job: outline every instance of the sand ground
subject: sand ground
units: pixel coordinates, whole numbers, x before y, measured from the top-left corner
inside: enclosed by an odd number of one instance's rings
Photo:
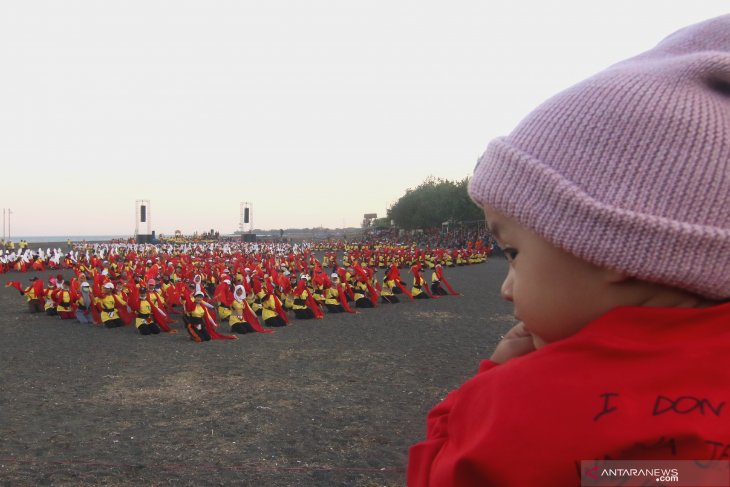
[[[144,486],[173,485],[206,486],[404,486],[408,446],[424,438],[426,413],[451,390],[475,374],[479,361],[489,356],[499,336],[513,324],[510,305],[499,298],[499,287],[507,266],[503,258],[493,258],[485,264],[445,270],[447,278],[462,296],[381,306],[355,315],[329,315],[318,321],[292,321],[293,325],[270,334],[246,335],[235,341],[223,340],[195,345],[185,334],[141,337],[132,326],[113,330],[27,313],[25,302],[13,288],[1,288],[0,297],[0,486],[58,486],[101,485]],[[9,273],[0,278],[26,281],[32,274]]]

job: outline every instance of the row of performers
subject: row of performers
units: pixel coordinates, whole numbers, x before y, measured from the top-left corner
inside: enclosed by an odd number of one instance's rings
[[[450,250],[444,249],[425,250],[411,249],[407,251],[395,252],[378,249],[373,250],[367,249],[354,249],[344,252],[342,258],[342,266],[349,267],[354,262],[364,262],[370,267],[388,268],[392,265],[411,267],[415,265],[420,265],[424,268],[433,269],[438,265],[445,267],[461,266],[485,262],[489,253],[486,248],[480,247],[475,249],[470,248],[460,249],[455,248]],[[337,261],[337,252],[325,252],[323,259],[323,266],[328,267]]]
[[[310,244],[279,246],[268,244],[244,244],[231,243],[202,246],[182,246],[162,245],[150,246],[107,244],[76,246],[69,252],[64,252],[60,249],[36,250],[0,255],[0,273],[12,270],[23,272],[63,269],[77,266],[98,267],[102,261],[108,260],[119,265],[125,262],[129,265],[143,261],[138,258],[144,256],[155,259],[162,257],[169,261],[178,260],[185,255],[190,256],[192,261],[227,260],[238,258],[242,260],[260,261],[269,256],[276,256],[286,260],[290,269],[294,270],[293,261],[307,261],[313,256]],[[485,246],[446,249],[442,248],[432,248],[420,249],[410,246],[377,245],[352,247],[342,255],[342,267],[348,267],[357,262],[368,267],[387,269],[394,265],[406,269],[418,264],[427,269],[433,269],[437,264],[446,267],[460,266],[484,262],[491,251]],[[339,266],[336,252],[326,252],[322,264],[326,268]]]
[[[430,287],[426,281],[419,266],[412,267],[413,282],[409,292],[396,266],[392,266],[380,284],[372,269],[364,269],[356,265],[352,273],[342,267],[329,275],[320,271],[313,276],[305,274],[275,283],[271,276],[254,274],[233,278],[226,274],[221,275],[221,282],[213,289],[207,289],[199,274],[187,286],[182,280],[172,284],[167,278],[161,282],[152,278],[145,283],[141,276],[125,281],[112,282],[103,274],[96,274],[91,283],[83,271],[68,283],[61,275],[50,278],[46,288],[42,279],[32,278],[31,284],[24,289],[18,281],[9,281],[5,287],[15,287],[27,300],[29,311],[33,313],[43,312],[65,319],[76,319],[82,323],[95,323],[114,328],[134,323],[140,334],[149,335],[164,332],[177,333],[170,325],[175,322],[169,317],[181,307],[183,323],[191,339],[197,342],[237,337],[218,332],[218,323],[228,322],[233,333],[272,332],[269,328],[289,325],[288,310],[298,319],[322,319],[325,313],[355,313],[354,308],[374,308],[380,303],[394,304],[399,302],[398,294],[412,299],[428,299],[456,293],[444,276],[442,266],[437,266],[432,273]]]
[[[340,251],[351,252],[368,249],[376,250],[389,247],[405,247],[415,249],[419,246],[415,243],[396,243],[393,239],[387,238],[377,238],[362,242],[353,242],[339,239],[335,240],[328,240],[312,242],[312,249],[318,251]],[[481,252],[490,247],[491,238],[487,237],[486,240],[479,238],[462,242],[461,248]],[[425,250],[441,248],[444,246],[438,244],[424,245]]]

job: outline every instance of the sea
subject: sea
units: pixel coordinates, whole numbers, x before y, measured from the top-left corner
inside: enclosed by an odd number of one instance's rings
[[[80,242],[84,241],[91,242],[107,241],[115,239],[128,239],[134,237],[127,235],[71,235],[49,236],[18,236],[12,235],[11,240],[17,244],[20,240],[24,240],[30,243],[61,242],[67,242],[69,239],[74,242]]]

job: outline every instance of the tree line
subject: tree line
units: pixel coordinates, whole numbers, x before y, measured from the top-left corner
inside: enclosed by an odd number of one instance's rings
[[[416,188],[409,188],[387,211],[387,217],[375,220],[372,225],[377,228],[390,227],[391,220],[396,227],[409,230],[439,227],[445,222],[454,223],[466,221],[484,220],[483,211],[469,197],[467,191],[469,180],[468,176],[458,181],[429,177]]]

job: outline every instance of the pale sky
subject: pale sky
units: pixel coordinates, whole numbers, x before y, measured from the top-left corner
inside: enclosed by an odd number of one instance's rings
[[[509,133],[519,120],[548,97],[614,63],[649,48],[680,27],[729,12],[727,1],[668,2],[664,0],[574,1],[383,1],[310,0],[222,1],[205,0],[43,1],[0,0],[0,151],[2,186],[0,205],[13,209],[11,235],[132,235],[135,228],[135,199],[151,200],[152,228],[159,234],[211,229],[230,234],[238,228],[240,201],[252,202],[255,228],[359,226],[364,212],[384,216],[387,207],[430,175],[454,180],[467,177],[490,139]]]

